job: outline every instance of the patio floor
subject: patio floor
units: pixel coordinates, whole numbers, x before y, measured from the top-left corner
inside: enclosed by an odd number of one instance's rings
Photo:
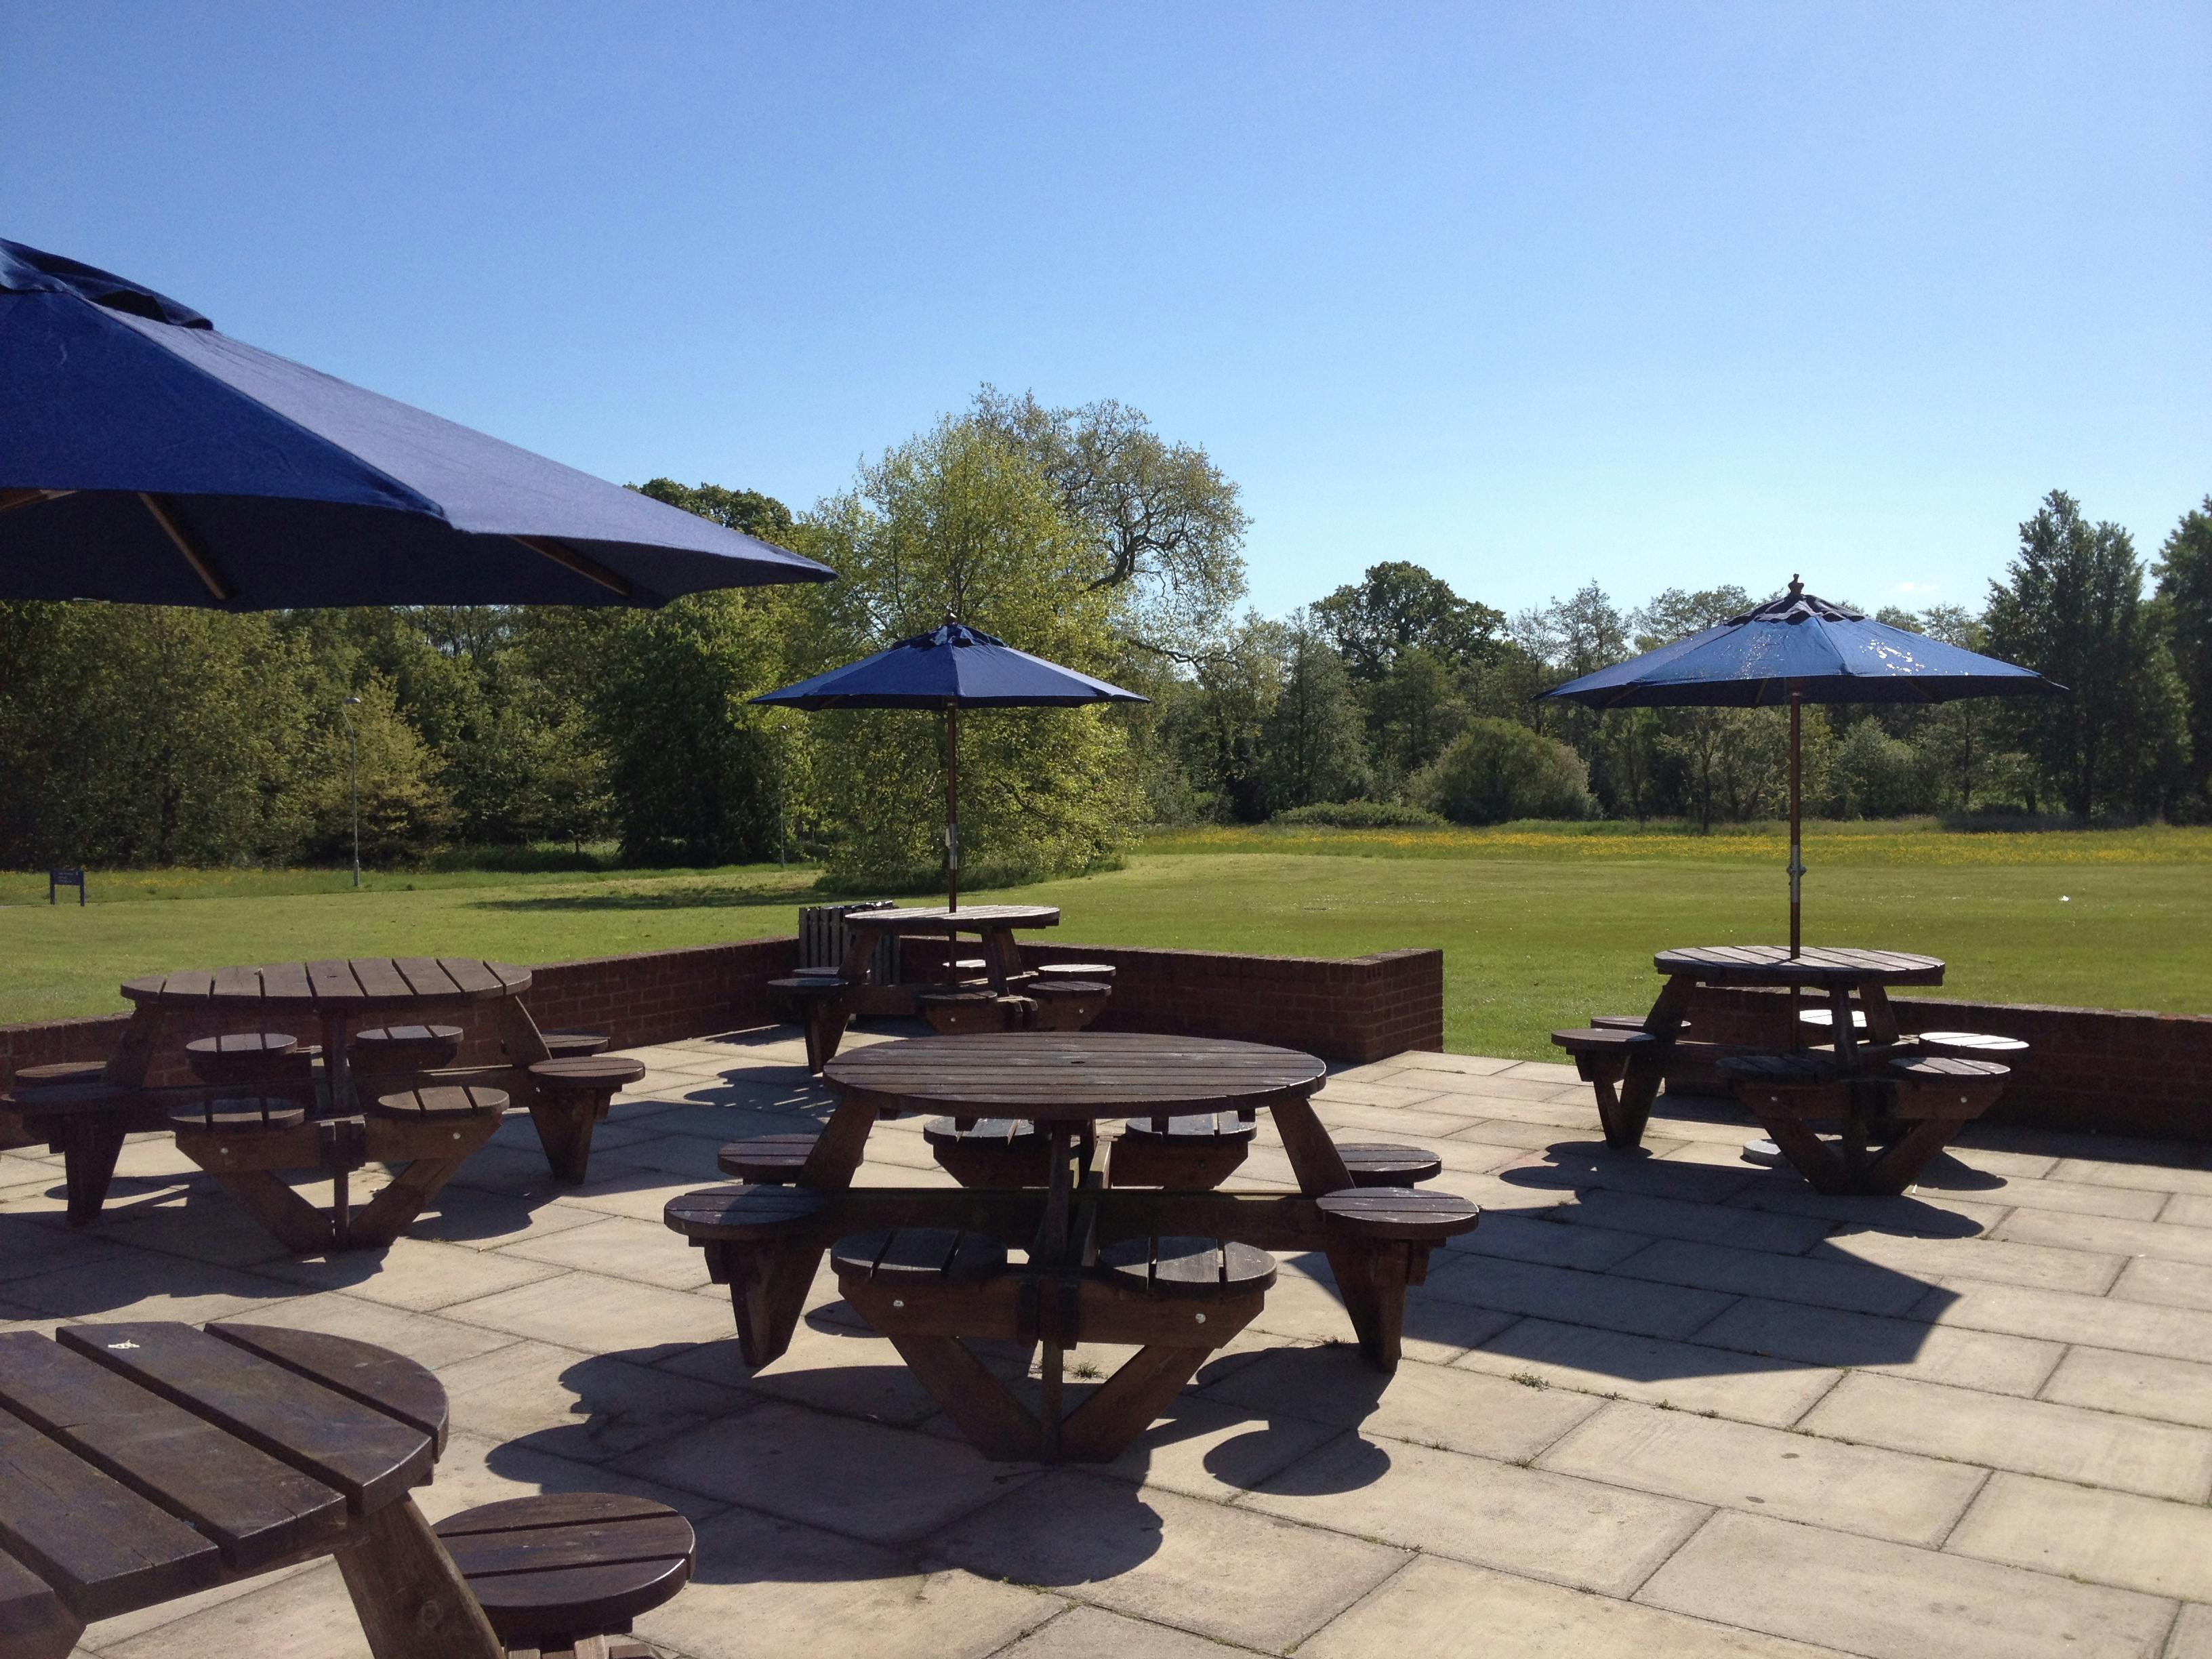
[[[682,1508],[700,1528],[696,1581],[637,1632],[672,1655],[1185,1659],[1241,1650],[1341,1659],[1431,1654],[1787,1656],[2212,1657],[2212,1160],[2203,1148],[1994,1129],[1978,1132],[1906,1198],[1834,1200],[1739,1159],[1747,1128],[1723,1103],[1662,1099],[1643,1156],[1609,1153],[1571,1068],[1424,1053],[1336,1073],[1316,1104],[1332,1129],[1430,1146],[1485,1221],[1437,1258],[1407,1312],[1407,1361],[1387,1390],[1358,1361],[1322,1261],[1290,1259],[1261,1319],[1120,1464],[1059,1471],[987,1463],[955,1437],[889,1349],[854,1322],[827,1278],[789,1355],[755,1376],[739,1364],[726,1297],[659,1213],[672,1193],[714,1181],[720,1142],[817,1123],[827,1109],[787,1029],[640,1050],[652,1071],[603,1127],[589,1186],[555,1192],[526,1118],[513,1120],[386,1254],[295,1262],[157,1136],[128,1146],[105,1222],[84,1233],[62,1224],[58,1160],[24,1151],[0,1157],[0,1329],[102,1319],[253,1317],[366,1338],[435,1367],[452,1396],[453,1442],[421,1504],[432,1515],[539,1489],[633,1490]],[[366,1654],[334,1565],[327,1561],[90,1627],[83,1652],[180,1659]],[[940,1179],[912,1118],[879,1127],[862,1178],[905,1184]],[[1235,1185],[1290,1184],[1262,1115],[1261,1145]],[[1119,1354],[1083,1349],[1070,1357],[1110,1372]]]

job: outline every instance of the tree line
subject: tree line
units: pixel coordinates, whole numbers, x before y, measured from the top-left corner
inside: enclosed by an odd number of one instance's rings
[[[1119,403],[1057,410],[986,386],[971,405],[861,466],[849,487],[800,512],[755,490],[653,479],[645,493],[830,564],[836,583],[696,594],[659,610],[422,607],[246,614],[89,604],[0,604],[0,866],[341,863],[350,852],[356,782],[363,861],[398,866],[448,849],[605,846],[625,862],[708,864],[811,856],[840,884],[927,887],[941,866],[939,723],[911,712],[763,710],[749,698],[935,626],[949,610],[1011,643],[1144,692],[1147,706],[991,712],[963,723],[963,860],[978,882],[1097,867],[1142,824],[1299,818],[1356,824],[1599,816],[1720,822],[1774,817],[1786,787],[1786,726],[1777,710],[1591,710],[1534,702],[1541,690],[1750,609],[1746,589],[1666,590],[1632,606],[1593,586],[1509,617],[1412,562],[1386,562],[1282,619],[1244,611],[1246,520],[1237,487],[1199,445],[1170,440]],[[2039,506],[1984,608],[1879,612],[1884,620],[2028,665],[2074,688],[2069,699],[1808,709],[1805,727],[1808,800],[1827,816],[2010,811],[2106,819],[2204,816],[2212,737],[2212,498],[2181,520],[2148,570],[2127,533],[2055,491]]]

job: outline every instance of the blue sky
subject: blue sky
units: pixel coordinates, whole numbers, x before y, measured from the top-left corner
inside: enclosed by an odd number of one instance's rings
[[[1978,602],[2043,491],[2063,486],[2151,552],[2212,482],[2212,6],[1209,4],[127,4],[10,0],[0,10],[0,234],[114,268],[197,305],[228,331],[620,481],[664,474],[765,489],[801,507],[987,381],[1061,403],[1115,396],[1208,449],[1246,491],[1254,601],[1279,613],[1389,558],[1412,558],[1509,611],[1595,580],[1631,601],[1663,585],[1808,586],[1868,603]]]

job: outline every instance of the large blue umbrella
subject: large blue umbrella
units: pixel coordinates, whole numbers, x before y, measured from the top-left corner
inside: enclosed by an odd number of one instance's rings
[[[757,703],[812,710],[836,708],[913,708],[941,710],[944,714],[947,788],[945,835],[950,908],[957,909],[958,889],[957,792],[957,711],[963,708],[1060,707],[1108,702],[1144,702],[1150,700],[1099,679],[1009,647],[999,639],[963,625],[949,612],[945,625],[931,633],[909,636],[871,656],[751,700]]]
[[[1790,949],[1795,955],[1801,944],[1801,708],[1803,703],[1941,702],[1976,696],[2062,694],[2067,689],[2028,669],[1878,622],[1805,592],[1794,575],[1785,593],[1725,623],[1541,693],[1542,700],[1564,700],[1601,710],[1641,707],[1788,707],[1790,712]]]
[[[832,579],[827,567],[224,336],[198,313],[142,285],[58,256],[0,240],[0,599],[92,599],[243,610],[361,605],[512,603],[651,606],[702,589]]]

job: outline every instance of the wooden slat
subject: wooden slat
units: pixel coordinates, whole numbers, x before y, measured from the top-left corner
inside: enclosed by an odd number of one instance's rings
[[[0,1651],[11,1659],[68,1659],[82,1632],[83,1620],[65,1607],[58,1595],[27,1567],[0,1553]]]
[[[327,1334],[239,1322],[219,1322],[205,1327],[210,1334],[236,1346],[422,1431],[442,1450],[448,1430],[448,1405],[445,1389],[434,1373],[416,1362],[370,1344]]]
[[[312,1000],[313,989],[305,963],[283,963],[264,966],[260,970],[262,998],[265,1000],[306,1003]]]
[[[822,1195],[807,1188],[747,1184],[698,1189],[673,1198],[664,1206],[664,1220],[672,1230],[701,1238],[756,1237],[811,1219],[824,1207]]]
[[[419,997],[455,999],[463,994],[439,961],[430,958],[393,958],[392,965]]]
[[[365,994],[379,1000],[405,1000],[412,999],[414,992],[392,959],[353,959],[349,964],[355,977]]]
[[[429,1435],[204,1332],[172,1322],[61,1328],[56,1340],[344,1494],[357,1514],[395,1500],[429,1477],[434,1460]]]
[[[1316,1200],[1318,1208],[1328,1220],[1360,1237],[1431,1243],[1474,1229],[1480,1213],[1478,1206],[1455,1194],[1413,1189],[1372,1188],[1329,1193]]]
[[[216,997],[229,1000],[258,1000],[262,995],[262,975],[258,969],[249,967],[228,967],[215,970],[212,978],[211,994]]]
[[[337,1492],[54,1341],[30,1333],[0,1333],[0,1404],[135,1491],[190,1522],[217,1544],[233,1570],[252,1571],[337,1534],[345,1526],[346,1500]]]
[[[477,959],[441,959],[439,964],[463,993],[477,997],[503,994],[506,988],[501,980],[483,961]]]
[[[164,980],[161,994],[165,1000],[181,1001],[204,1000],[212,993],[213,974],[206,970],[172,972]]]
[[[159,1000],[167,977],[162,974],[138,977],[125,981],[120,988],[123,995],[135,1002],[142,1000]]]
[[[317,1005],[342,1006],[349,1003],[361,1003],[366,1000],[348,962],[341,960],[325,960],[307,963],[304,967]]]
[[[0,1546],[59,1590],[79,1618],[98,1620],[208,1588],[221,1578],[222,1559],[215,1546],[189,1527],[11,1414],[0,1413]]]

